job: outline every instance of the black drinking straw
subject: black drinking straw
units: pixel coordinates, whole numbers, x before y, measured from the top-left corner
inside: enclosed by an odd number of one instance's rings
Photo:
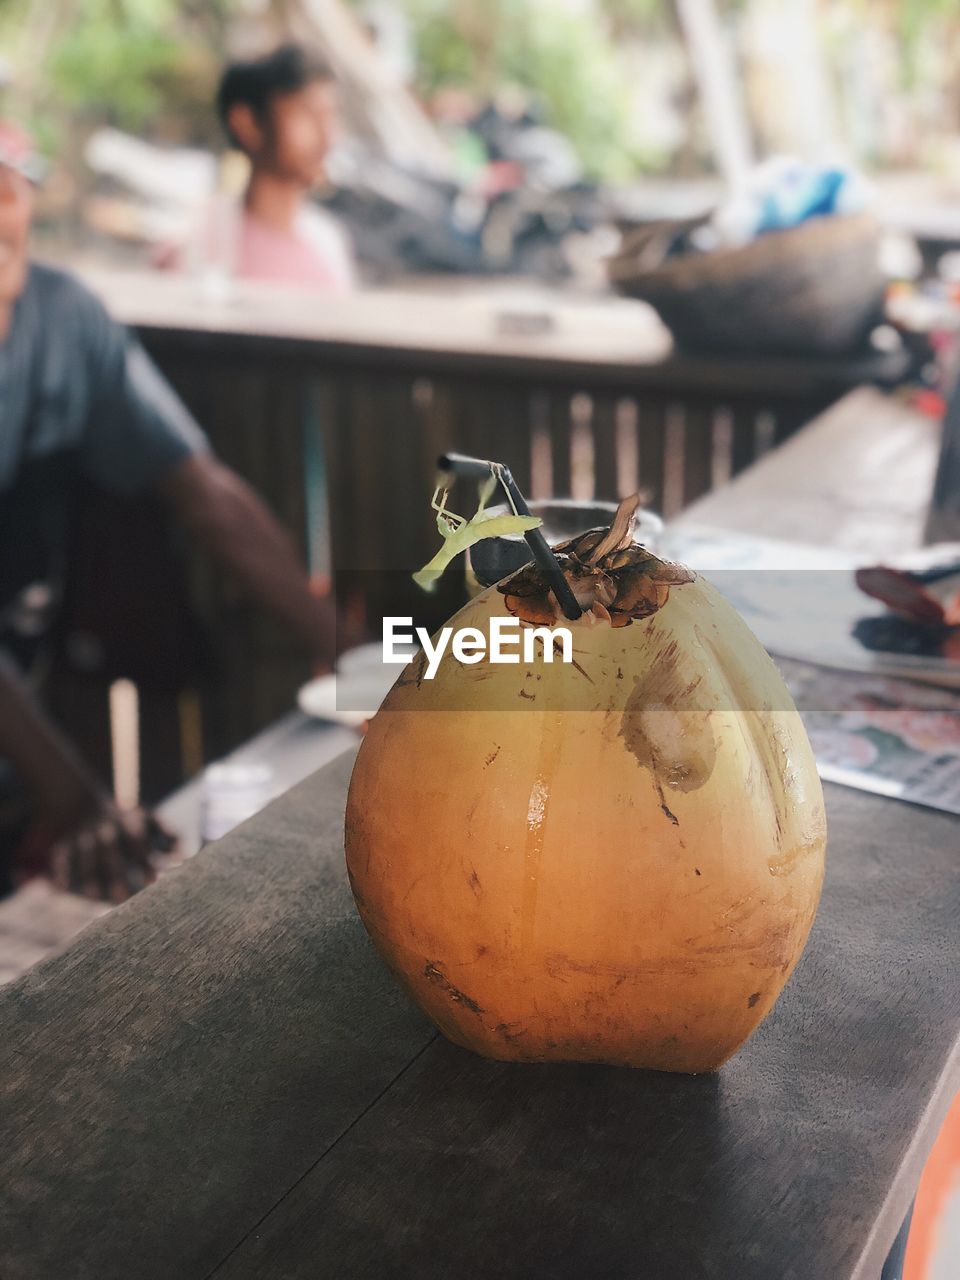
[[[440,472],[458,477],[484,480],[492,474],[496,477],[517,514],[527,516],[531,515],[529,508],[510,471],[505,465],[454,453],[446,453],[437,460]],[[582,616],[582,612],[559,564],[540,528],[529,530],[523,535],[536,561],[547,577],[556,598],[565,617],[574,621]]]

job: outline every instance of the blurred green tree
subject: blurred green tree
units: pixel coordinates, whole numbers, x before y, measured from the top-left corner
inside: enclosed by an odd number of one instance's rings
[[[657,164],[637,126],[636,99],[630,66],[620,55],[619,42],[626,33],[637,36],[651,26],[669,25],[670,5],[664,0],[588,0],[547,3],[542,0],[402,0],[415,32],[419,88],[428,95],[445,86],[467,87],[479,95],[489,95],[507,84],[527,91],[547,122],[571,139],[589,175],[615,180],[635,175],[638,169]]]
[[[5,94],[8,108],[31,120],[50,149],[69,155],[82,131],[101,121],[173,139],[215,143],[219,135],[209,107],[212,86],[237,24],[269,23],[279,31],[296,0],[0,0],[0,59],[12,80]],[[507,83],[526,89],[548,122],[570,136],[590,174],[615,179],[663,164],[669,158],[651,145],[658,128],[641,128],[644,98],[637,91],[644,64],[636,55],[648,41],[662,41],[677,32],[674,0],[393,0],[411,21],[417,57],[417,87],[427,95],[449,85],[488,95]],[[846,13],[854,30],[894,32],[900,53],[899,73],[904,91],[943,89],[949,105],[960,100],[960,80],[953,68],[952,53],[960,36],[960,11],[955,0],[826,0],[821,14]],[[746,0],[716,0],[727,15],[743,9]],[[362,11],[371,0],[346,0]]]
[[[212,88],[235,22],[272,10],[282,24],[284,0],[135,0],[0,0],[0,49],[16,73],[8,97],[55,152],[70,149],[80,129],[100,122],[183,140],[215,142],[217,136],[209,105]],[[638,130],[630,68],[617,54],[622,36],[669,22],[669,0],[397,0],[413,25],[418,67],[417,87],[426,94],[448,85],[468,87],[485,96],[507,83],[527,90],[547,121],[569,136],[591,175],[612,178],[627,176],[656,159],[647,152]]]
[[[137,131],[158,120],[190,135],[209,112],[210,85],[225,50],[229,25],[242,5],[242,0],[5,0],[0,0],[0,46],[5,52],[12,80],[7,93],[16,110],[52,141],[84,120],[94,123],[108,122]]]

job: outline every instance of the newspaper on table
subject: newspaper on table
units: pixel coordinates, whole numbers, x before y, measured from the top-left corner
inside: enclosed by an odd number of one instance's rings
[[[703,574],[730,600],[778,664],[806,724],[822,779],[960,814],[960,662],[936,656],[876,652],[865,648],[853,634],[858,621],[886,613],[885,606],[861,593],[854,582],[854,569],[869,559],[846,552],[698,527],[667,531],[661,548],[664,555],[684,562]]]
[[[774,656],[805,722],[822,779],[960,814],[960,693],[885,677],[846,673]]]

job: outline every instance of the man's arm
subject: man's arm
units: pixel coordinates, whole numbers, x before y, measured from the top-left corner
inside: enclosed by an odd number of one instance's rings
[[[255,492],[212,454],[200,427],[140,345],[110,320],[100,304],[83,294],[82,308],[89,318],[84,331],[94,392],[81,442],[81,466],[95,482],[112,491],[132,496],[155,487],[169,502],[178,518],[257,600],[295,631],[321,665],[332,666],[336,648],[334,603],[315,594],[293,542]]]
[[[249,485],[209,453],[201,452],[191,456],[168,471],[158,485],[160,493],[168,500],[181,522],[216,559],[233,573],[257,600],[300,635],[321,665],[332,667],[336,651],[335,608],[332,599],[315,594],[293,540]]]

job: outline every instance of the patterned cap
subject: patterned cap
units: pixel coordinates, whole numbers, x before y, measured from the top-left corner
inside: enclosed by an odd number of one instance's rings
[[[21,174],[33,183],[39,183],[44,176],[46,165],[37,151],[33,140],[29,133],[12,121],[0,119],[0,165],[10,168]]]

